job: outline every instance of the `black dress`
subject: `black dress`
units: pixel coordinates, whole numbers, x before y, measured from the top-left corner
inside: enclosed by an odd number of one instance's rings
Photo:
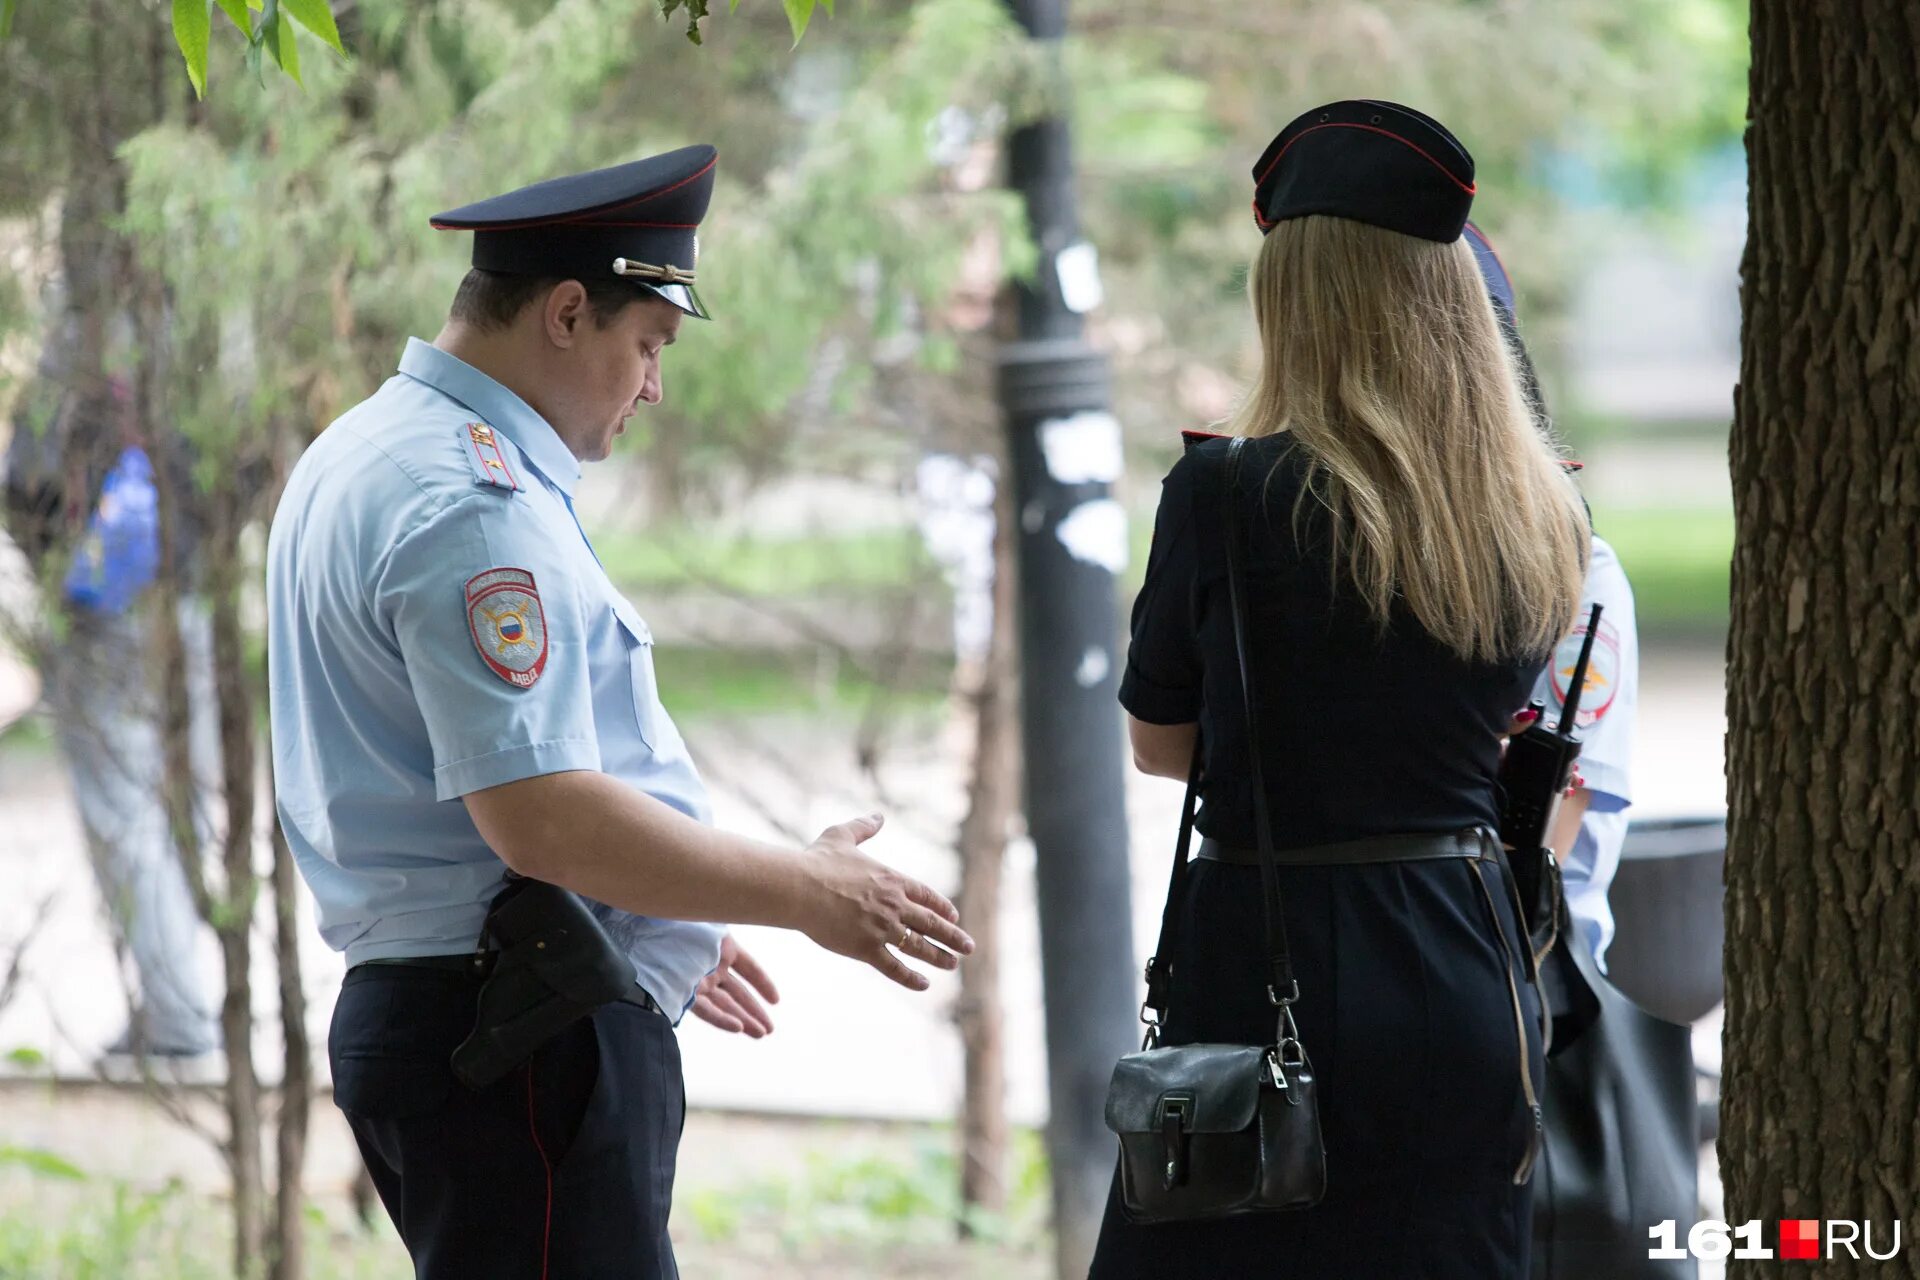
[[[1531,1189],[1514,1183],[1532,1134],[1522,1066],[1539,1092],[1542,1062],[1537,998],[1507,957],[1525,955],[1506,895],[1488,896],[1466,858],[1370,865],[1280,867],[1284,909],[1301,994],[1295,1016],[1318,1077],[1328,1192],[1314,1209],[1197,1223],[1135,1226],[1111,1198],[1091,1273],[1096,1279],[1185,1277],[1518,1280],[1527,1274]],[[1224,499],[1225,440],[1194,447],[1166,478],[1120,698],[1135,718],[1159,724],[1200,723],[1207,752],[1198,826],[1203,834],[1245,849],[1256,842],[1218,503],[1242,503],[1249,638],[1275,847],[1281,851],[1383,835],[1495,827],[1498,737],[1527,698],[1544,659],[1500,665],[1464,662],[1434,640],[1408,612],[1381,629],[1333,567],[1324,510],[1310,498],[1295,508],[1308,476],[1307,452],[1283,434],[1246,445],[1232,499]],[[1264,940],[1258,867],[1197,860],[1182,908],[1190,950],[1175,958],[1165,1043],[1270,1042],[1274,1024],[1264,990]]]

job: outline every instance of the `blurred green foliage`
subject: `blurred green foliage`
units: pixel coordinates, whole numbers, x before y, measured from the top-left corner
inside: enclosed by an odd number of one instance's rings
[[[1725,509],[1595,508],[1595,531],[1616,549],[1634,592],[1636,616],[1642,631],[1670,630],[1715,635],[1724,631],[1729,614],[1731,561],[1734,536],[1733,512]]]
[[[655,647],[655,662],[665,706],[678,722],[695,723],[706,717],[773,717],[799,713],[813,720],[848,719],[865,712],[883,698],[894,716],[922,713],[934,719],[944,712],[947,700],[949,663],[913,663],[884,683],[843,656],[801,646],[779,651],[762,651],[705,645],[683,644]]]
[[[878,1248],[949,1243],[962,1214],[957,1160],[951,1131],[941,1126],[920,1137],[909,1160],[857,1150],[823,1149],[810,1153],[800,1176],[752,1178],[730,1186],[692,1189],[679,1198],[679,1207],[705,1240],[730,1241],[751,1235],[771,1237],[785,1250],[807,1250],[824,1242],[855,1243]],[[1045,1239],[1049,1208],[1044,1149],[1037,1133],[1020,1129],[1011,1141],[1008,1206],[1000,1215],[968,1209],[967,1222],[975,1238],[993,1244],[1036,1247]]]
[[[174,1184],[153,1191],[79,1172],[10,1169],[0,1152],[0,1277],[24,1280],[224,1280],[232,1274],[227,1255],[227,1222],[219,1204]],[[307,1225],[307,1280],[398,1280],[412,1273],[404,1251],[385,1224],[375,1236],[338,1230],[318,1210],[310,1210]]]
[[[611,580],[638,598],[653,588],[699,587],[758,596],[803,595],[824,591],[853,593],[875,588],[892,588],[919,580],[936,571],[923,541],[914,530],[892,529],[854,533],[784,537],[750,536],[717,537],[685,524],[593,534],[593,544]]]

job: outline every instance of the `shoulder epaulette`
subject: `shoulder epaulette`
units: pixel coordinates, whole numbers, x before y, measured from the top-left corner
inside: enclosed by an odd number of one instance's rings
[[[519,491],[522,487],[506,459],[495,432],[486,423],[469,421],[460,428],[460,439],[462,448],[474,473],[476,483],[511,492]]]

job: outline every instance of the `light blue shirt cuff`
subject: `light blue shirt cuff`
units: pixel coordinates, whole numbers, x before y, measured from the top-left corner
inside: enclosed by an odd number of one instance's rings
[[[1584,788],[1590,795],[1589,808],[1592,813],[1609,813],[1624,810],[1630,806],[1630,783],[1625,771],[1605,762],[1581,758],[1576,765],[1584,781]]]
[[[434,770],[436,799],[443,801],[455,799],[475,791],[546,774],[581,770],[598,772],[602,769],[598,745],[589,739],[554,739],[455,761]]]

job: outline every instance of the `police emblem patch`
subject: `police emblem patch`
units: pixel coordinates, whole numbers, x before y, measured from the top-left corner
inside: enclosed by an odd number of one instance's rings
[[[1603,615],[1591,653],[1575,727],[1586,728],[1600,721],[1610,709],[1617,695],[1620,666],[1620,642],[1618,632]],[[1551,685],[1555,711],[1564,706],[1576,665],[1589,628],[1588,618],[1592,607],[1591,600],[1582,603],[1582,619],[1556,649],[1551,665]]]
[[[468,579],[465,591],[470,630],[479,651],[490,670],[515,687],[530,688],[543,673],[549,648],[543,610],[533,575],[519,568],[494,568]]]

